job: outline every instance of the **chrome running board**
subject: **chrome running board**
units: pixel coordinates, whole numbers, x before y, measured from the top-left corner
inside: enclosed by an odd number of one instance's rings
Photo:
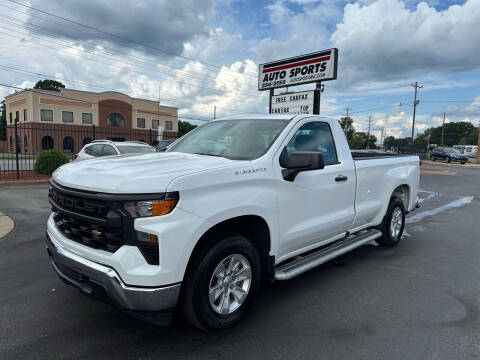
[[[372,230],[362,231],[357,234],[348,236],[316,251],[304,256],[301,255],[294,260],[278,266],[275,271],[275,280],[287,280],[297,276],[309,270],[333,259],[382,236],[381,232],[379,230],[371,229]]]

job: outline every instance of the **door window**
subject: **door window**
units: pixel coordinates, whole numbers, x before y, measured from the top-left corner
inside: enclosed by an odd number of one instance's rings
[[[103,156],[108,156],[117,155],[117,153],[115,149],[112,146],[108,145],[104,145],[103,154]]]
[[[99,144],[95,144],[90,146],[85,149],[85,153],[92,156],[99,157],[97,156],[102,156],[103,151],[103,145]]]
[[[331,130],[328,124],[323,122],[309,122],[300,127],[289,142],[287,148],[289,155],[294,152],[303,151],[320,152],[323,157],[325,165],[330,165],[338,163],[338,160],[335,145],[331,131]]]

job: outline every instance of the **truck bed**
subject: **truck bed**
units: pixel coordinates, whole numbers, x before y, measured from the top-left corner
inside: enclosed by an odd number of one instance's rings
[[[396,154],[378,151],[366,150],[352,150],[351,152],[353,160],[363,160],[375,158],[383,158],[387,157],[389,158],[396,157],[400,157],[413,156],[410,154]]]

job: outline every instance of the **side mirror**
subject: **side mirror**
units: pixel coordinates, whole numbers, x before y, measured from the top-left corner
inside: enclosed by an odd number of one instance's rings
[[[293,181],[298,173],[304,171],[323,169],[324,167],[324,162],[322,154],[318,152],[312,152],[302,151],[294,152],[289,155],[285,147],[280,156],[280,166],[283,168],[282,173],[283,178],[288,181]]]

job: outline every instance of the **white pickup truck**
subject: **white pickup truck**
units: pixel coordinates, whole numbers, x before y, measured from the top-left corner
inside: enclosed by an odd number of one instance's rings
[[[420,177],[418,156],[396,156],[366,152],[351,152],[338,120],[310,115],[253,117],[216,120],[199,127],[170,145],[166,152],[136,155],[123,155],[71,163],[58,168],[52,176],[49,198],[53,210],[47,224],[47,248],[53,267],[62,280],[94,298],[108,301],[124,311],[145,320],[160,324],[167,323],[175,309],[181,309],[188,320],[197,327],[208,330],[227,328],[239,320],[257,296],[262,280],[287,280],[373,240],[382,246],[395,246],[401,239],[406,213],[416,208]]]

